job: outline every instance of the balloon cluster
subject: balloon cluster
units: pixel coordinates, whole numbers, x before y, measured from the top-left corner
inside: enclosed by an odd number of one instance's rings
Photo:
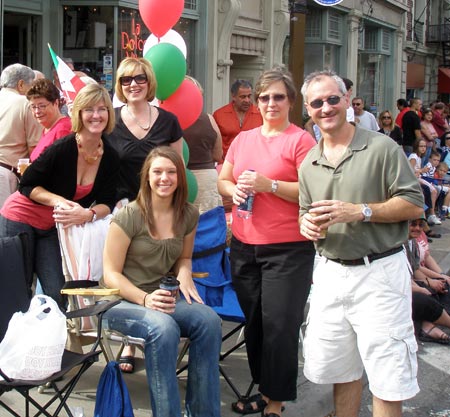
[[[157,84],[156,97],[160,102],[160,107],[176,115],[183,131],[193,124],[201,114],[203,106],[203,95],[197,86],[189,80],[185,79],[187,66],[186,61],[187,49],[183,37],[172,29],[181,16],[184,6],[184,0],[139,0],[139,11],[142,19],[152,34],[148,38],[144,45],[144,57],[152,64]],[[196,178],[190,170],[186,169],[189,196],[188,201],[193,202],[197,196],[198,188]],[[186,165],[188,164],[189,154],[188,146],[183,138],[183,157]]]

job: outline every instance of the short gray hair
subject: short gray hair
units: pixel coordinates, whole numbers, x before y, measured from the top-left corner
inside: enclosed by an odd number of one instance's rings
[[[328,70],[324,70],[322,71],[316,71],[307,75],[301,88],[301,93],[303,96],[305,103],[308,103],[307,95],[306,94],[307,90],[312,82],[319,81],[326,77],[331,78],[337,83],[339,89],[342,94],[346,94],[347,90],[344,82],[342,78],[337,75],[334,71]]]
[[[230,91],[232,96],[236,96],[236,95],[238,92],[239,88],[249,88],[253,90],[253,87],[250,81],[242,79],[239,79],[235,80],[231,87]]]
[[[35,78],[35,74],[33,70],[27,66],[17,63],[18,64],[13,64],[6,67],[1,74],[0,79],[0,87],[12,88],[16,89],[20,80],[22,80],[27,84],[31,84]]]

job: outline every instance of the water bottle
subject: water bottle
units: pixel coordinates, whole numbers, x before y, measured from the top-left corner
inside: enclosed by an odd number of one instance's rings
[[[254,195],[253,191],[252,191],[247,194],[247,197],[244,202],[243,202],[238,206],[237,211],[237,216],[244,219],[249,219],[252,215],[254,199]],[[248,170],[254,172],[253,168]]]
[[[252,212],[254,200],[254,196],[253,192],[250,192],[247,197],[245,201],[240,204],[237,209],[237,216],[244,219],[248,219],[252,216]]]

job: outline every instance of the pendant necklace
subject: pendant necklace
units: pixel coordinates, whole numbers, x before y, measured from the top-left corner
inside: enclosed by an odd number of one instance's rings
[[[150,105],[148,106],[149,110],[149,121],[148,126],[142,126],[139,122],[138,120],[132,113],[129,109],[127,103],[126,108],[126,109],[128,113],[132,118],[136,124],[137,126],[146,131],[147,131],[150,129],[151,123],[151,109]]]
[[[83,157],[85,161],[89,164],[94,164],[103,154],[104,153],[103,148],[103,143],[101,138],[97,148],[93,154],[88,154],[86,150],[82,147],[81,140],[77,132],[76,136],[75,136],[79,152]]]

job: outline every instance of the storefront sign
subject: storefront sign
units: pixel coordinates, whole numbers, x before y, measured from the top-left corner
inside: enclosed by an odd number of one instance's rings
[[[124,53],[126,57],[133,57],[142,56],[144,47],[145,40],[141,38],[141,23],[135,23],[134,17],[131,20],[131,33],[126,31],[121,31],[121,48]]]
[[[331,6],[336,5],[342,2],[344,0],[313,0],[317,3],[324,6]]]

